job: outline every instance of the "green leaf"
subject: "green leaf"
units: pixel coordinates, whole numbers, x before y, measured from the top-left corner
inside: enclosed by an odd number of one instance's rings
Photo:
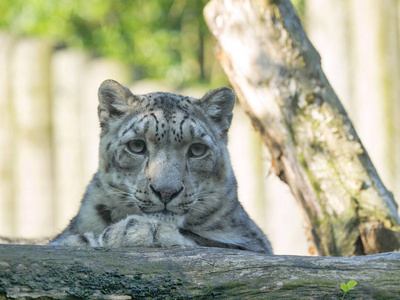
[[[348,286],[344,283],[341,283],[341,289],[345,292],[347,292],[349,290]]]
[[[347,286],[349,290],[354,288],[357,284],[357,282],[352,280],[353,281],[349,281],[347,284]]]

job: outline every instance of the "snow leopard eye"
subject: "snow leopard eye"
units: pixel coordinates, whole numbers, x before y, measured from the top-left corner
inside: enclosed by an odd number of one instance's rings
[[[141,154],[145,152],[146,150],[146,145],[144,141],[142,140],[133,140],[129,142],[128,142],[127,146],[129,151],[132,153],[137,154]]]
[[[189,149],[189,156],[192,157],[198,157],[202,156],[206,153],[207,149],[207,146],[203,144],[197,143],[194,144],[193,143]]]

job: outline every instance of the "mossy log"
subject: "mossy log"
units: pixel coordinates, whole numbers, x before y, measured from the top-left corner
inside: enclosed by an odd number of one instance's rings
[[[345,297],[368,299],[398,299],[400,292],[400,253],[389,253],[348,258],[330,257],[270,256],[245,251],[215,248],[196,248],[146,249],[142,248],[120,249],[31,246],[21,245],[0,245],[0,299],[17,298],[63,299],[70,298],[125,299],[190,299],[194,298],[205,299],[308,299],[312,298],[341,299],[343,292],[340,288],[340,283],[354,280],[359,284]]]
[[[400,248],[400,221],[393,195],[385,188],[344,109],[321,69],[320,57],[309,41],[289,0],[211,0],[205,8],[205,20],[218,43],[217,56],[229,79],[242,105],[259,131],[272,156],[272,164],[277,175],[288,184],[299,205],[308,224],[308,233],[320,255],[333,256],[349,256],[393,251]]]

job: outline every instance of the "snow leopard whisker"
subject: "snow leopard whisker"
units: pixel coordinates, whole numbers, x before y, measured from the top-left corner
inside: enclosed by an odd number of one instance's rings
[[[189,213],[194,212],[202,213],[206,213],[208,211],[203,207],[196,207],[194,206],[189,209]]]
[[[107,183],[104,184],[112,190],[111,193],[115,194],[116,195],[125,196],[129,196],[130,198],[133,194],[119,189]],[[107,191],[109,192],[111,191]]]
[[[199,195],[208,194],[206,195],[210,194],[214,194],[215,193],[219,195],[223,195],[225,193],[219,193],[222,191],[226,191],[226,188],[222,188],[218,189],[215,189],[203,191],[201,191],[197,194]]]
[[[225,194],[226,193],[216,192],[201,192],[203,193],[198,193],[197,196],[200,200],[200,198],[204,198],[212,196],[224,196]]]
[[[191,209],[190,207],[189,213],[194,212],[200,213],[205,216],[208,216],[212,214],[207,208],[203,207],[192,207]]]
[[[106,193],[113,195],[117,195],[125,198],[126,197],[130,197],[131,195],[127,193],[113,191],[109,191]]]
[[[198,202],[203,203],[201,202],[208,204],[206,205],[202,206],[192,205],[194,206],[190,207],[189,212],[198,212],[208,214],[210,213],[209,209],[212,208],[217,208],[219,207],[215,204],[211,202],[206,203],[203,199],[199,198],[198,201]]]

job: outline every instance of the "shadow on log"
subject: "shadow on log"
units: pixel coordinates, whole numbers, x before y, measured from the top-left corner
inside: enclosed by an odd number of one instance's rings
[[[343,293],[340,288],[340,283],[355,280],[359,284],[347,294],[345,298],[380,299],[396,299],[400,294],[400,253],[388,253],[348,258],[334,257],[270,256],[245,251],[214,248],[187,248],[157,249],[153,248],[117,249],[31,246],[11,245],[0,245],[0,299],[15,298],[41,298],[56,299],[75,298],[120,299],[206,299],[210,298],[233,299],[291,299],[314,298],[341,299]]]

